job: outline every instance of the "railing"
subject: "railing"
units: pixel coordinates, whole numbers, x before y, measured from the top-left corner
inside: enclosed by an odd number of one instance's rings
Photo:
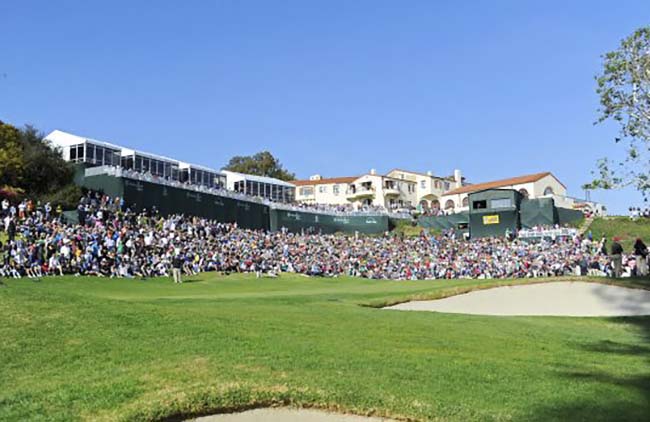
[[[173,187],[221,196],[239,200],[266,205],[274,209],[278,209],[290,211],[315,213],[325,215],[352,216],[375,216],[386,215],[396,218],[411,218],[410,214],[406,213],[398,213],[383,209],[368,209],[344,211],[332,209],[313,208],[285,203],[275,202],[265,198],[255,197],[221,188],[212,188],[201,185],[190,184],[142,173],[135,171],[113,166],[99,166],[85,169],[85,176],[106,175],[153,183]]]
[[[518,237],[523,239],[542,238],[574,237],[578,234],[578,230],[575,228],[556,228],[552,229],[523,229],[518,232]]]

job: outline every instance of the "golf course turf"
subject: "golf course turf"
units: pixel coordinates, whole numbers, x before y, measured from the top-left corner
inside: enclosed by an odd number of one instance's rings
[[[399,282],[347,278],[325,279],[286,275],[276,279],[206,273],[175,286],[169,279],[135,280],[70,277],[47,278],[38,283],[27,279],[5,281],[0,291],[0,420],[181,420],[190,416],[276,405],[310,407],[412,420],[468,421],[475,420],[576,421],[647,420],[650,413],[650,317],[606,318],[537,317],[498,317],[440,313],[386,311],[376,307],[416,298],[435,298],[477,288],[531,281],[484,281],[470,280]],[[650,288],[646,281],[629,281],[623,285]]]

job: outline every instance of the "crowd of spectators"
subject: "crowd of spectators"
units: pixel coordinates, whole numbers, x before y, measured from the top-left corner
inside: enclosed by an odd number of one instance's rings
[[[650,208],[648,207],[643,208],[643,209],[639,207],[630,207],[628,210],[630,219],[635,220],[641,218],[650,218]]]
[[[178,215],[163,217],[153,209],[134,213],[122,199],[90,194],[80,201],[77,211],[79,223],[66,224],[58,210],[36,204],[2,205],[6,243],[0,247],[0,276],[17,278],[67,274],[112,277],[137,277],[170,276],[175,262],[186,276],[206,271],[217,271],[227,274],[238,272],[275,275],[285,272],[328,277],[346,275],[377,279],[411,280],[465,278],[512,278],[581,275],[618,275],[648,268],[638,262],[647,260],[647,253],[627,255],[619,253],[620,266],[617,270],[607,249],[606,238],[598,241],[578,235],[528,242],[513,238],[460,239],[451,232],[436,236],[423,233],[416,237],[395,236],[389,233],[379,237],[363,237],[352,235],[326,235],[314,233],[267,232],[244,229],[231,224]]]

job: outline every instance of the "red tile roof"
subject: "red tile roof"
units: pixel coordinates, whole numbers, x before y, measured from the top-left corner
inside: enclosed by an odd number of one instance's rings
[[[347,177],[327,178],[323,178],[319,180],[296,180],[288,182],[298,186],[305,186],[325,184],[351,183],[352,183],[360,176],[355,176],[353,177]]]
[[[482,190],[502,187],[535,182],[545,177],[550,175],[554,177],[551,172],[543,172],[534,174],[526,175],[505,179],[469,185],[465,186],[447,192],[443,195],[450,195],[468,193],[474,192]]]

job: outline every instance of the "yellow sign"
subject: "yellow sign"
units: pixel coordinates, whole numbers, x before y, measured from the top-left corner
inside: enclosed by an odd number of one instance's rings
[[[499,215],[490,215],[486,216],[483,216],[483,223],[484,225],[499,224],[500,220],[499,219]]]

